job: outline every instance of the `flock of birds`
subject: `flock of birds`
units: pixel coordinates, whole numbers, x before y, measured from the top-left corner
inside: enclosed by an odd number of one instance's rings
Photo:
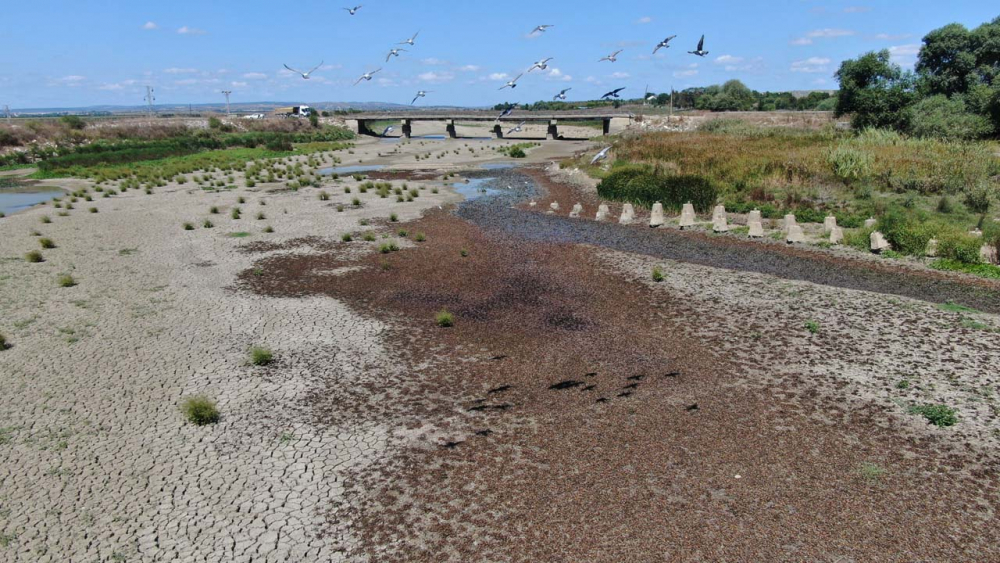
[[[536,62],[529,68],[508,81],[498,89],[501,91],[508,88],[512,90],[517,88],[519,79],[536,70],[544,71],[548,69],[549,62],[554,57],[547,57]],[[705,57],[710,53],[704,49],[705,36],[702,35],[695,50],[687,53],[700,57]],[[670,42],[675,39],[677,35],[672,35],[657,43],[652,52],[654,56],[659,50],[671,48]],[[307,80],[314,72],[322,67],[322,62],[307,72],[299,71],[285,64],[285,68]],[[366,72],[354,82],[354,86],[362,82],[371,81],[374,75],[383,69],[380,67],[372,71]],[[551,28],[556,26],[551,24],[537,25],[528,35],[535,36],[546,32]],[[624,49],[619,49],[597,61],[615,63]],[[394,57],[399,57],[401,52],[409,51],[401,47],[392,47],[386,57],[386,64]],[[620,98],[620,93],[626,88],[622,87],[605,93],[601,98],[607,100]],[[565,88],[553,97],[553,101],[566,101],[568,92],[573,88]],[[396,44],[415,47],[419,31],[411,37]],[[419,90],[411,102],[412,106],[418,100],[433,92],[429,90]],[[354,17],[363,6],[358,5],[350,8],[342,8]],[[513,107],[500,115],[497,121],[509,115]],[[520,125],[510,131],[515,132],[520,130]]]

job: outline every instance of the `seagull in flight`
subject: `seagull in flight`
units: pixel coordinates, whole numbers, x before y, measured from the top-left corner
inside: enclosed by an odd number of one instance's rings
[[[605,94],[600,99],[619,98],[619,94],[623,89],[624,91],[625,87],[622,87],[609,92]]]
[[[408,50],[400,48],[399,48],[395,48],[391,49],[386,58],[386,62],[388,62],[392,56],[398,57],[400,52],[404,52]]]
[[[655,55],[659,49],[664,48],[670,48],[669,42],[675,38],[676,38],[676,34],[668,37],[656,45],[654,49],[653,54]]]
[[[560,93],[555,96],[554,95],[553,101],[558,100],[565,100],[566,98],[566,93],[572,89],[573,88],[568,88],[561,90]]]
[[[516,88],[517,84],[515,83],[523,76],[523,72],[513,79],[509,81],[503,86],[498,90],[502,90],[508,87],[512,89]]]
[[[347,11],[348,11],[351,16],[356,15],[357,11],[363,6],[359,5],[352,8],[342,8]]]
[[[285,64],[284,67],[289,70],[295,73],[301,75],[302,79],[308,80],[313,72],[320,68],[324,64],[322,61],[320,64],[310,70],[306,72],[302,72],[292,68]]]
[[[372,80],[373,75],[381,70],[380,68],[373,71],[365,73],[360,78],[359,76],[358,80],[353,84],[356,85],[362,81],[368,81]]]
[[[617,56],[624,50],[618,50],[611,54],[600,59],[598,62],[608,61],[613,63],[617,61]]]
[[[611,147],[609,146],[600,151],[596,156],[592,159],[591,164],[592,165],[603,159],[607,157],[607,153],[610,151]]]
[[[399,44],[404,44],[412,46],[416,45],[415,44],[415,40],[419,34],[419,31],[416,33],[410,38],[402,42],[398,43]]]
[[[548,65],[548,61],[552,60],[552,57],[549,57],[534,63],[532,67],[528,71],[529,73],[536,69],[542,70],[546,70]]]
[[[382,137],[386,137],[388,133],[392,132],[394,129],[394,127],[390,125],[385,128],[380,136]]]
[[[546,32],[548,28],[554,27],[554,25],[538,25],[531,33],[531,34],[542,33]]]
[[[526,122],[522,121],[515,127],[511,129],[507,132],[507,135],[511,135],[513,133],[518,132],[518,133],[522,131],[522,127],[524,126]]]
[[[703,34],[695,51],[689,51],[689,53],[698,56],[703,57],[709,54],[709,52],[704,50],[704,42],[705,38]]]
[[[427,93],[430,93],[430,91],[425,91],[421,90],[420,92],[419,90],[411,103],[412,106],[417,100],[417,99],[425,97]]]
[[[504,118],[512,114],[513,111],[516,107],[516,105],[504,110],[503,111],[498,117],[496,121],[499,121]]]

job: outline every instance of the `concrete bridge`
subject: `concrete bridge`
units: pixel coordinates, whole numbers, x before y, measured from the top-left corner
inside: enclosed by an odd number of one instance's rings
[[[546,138],[552,140],[563,138],[559,133],[558,127],[559,123],[588,122],[601,121],[603,135],[609,135],[612,119],[631,119],[631,115],[626,113],[622,114],[577,112],[547,113],[518,112],[501,119],[497,119],[498,112],[465,112],[443,113],[400,112],[388,113],[357,114],[348,118],[348,121],[356,121],[357,132],[362,135],[379,136],[382,131],[373,131],[370,127],[370,123],[382,121],[401,121],[402,135],[405,139],[412,136],[412,123],[419,121],[437,121],[444,122],[447,135],[451,138],[458,138],[455,122],[476,122],[493,123],[492,131],[496,138],[503,139],[505,130],[522,122],[547,124]]]

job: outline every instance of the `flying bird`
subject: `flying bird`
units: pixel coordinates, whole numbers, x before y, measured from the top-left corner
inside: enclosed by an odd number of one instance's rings
[[[560,93],[555,96],[554,95],[553,101],[558,100],[565,100],[566,98],[566,93],[572,89],[573,88],[568,88],[561,90]]]
[[[611,147],[609,146],[600,151],[591,161],[591,166],[597,162],[602,159],[606,158],[608,152],[610,151]]]
[[[538,25],[531,33],[531,34],[542,33],[546,32],[548,28],[554,27],[554,25]]]
[[[618,50],[611,54],[600,59],[598,62],[608,61],[613,63],[617,61],[617,56],[624,50]]]
[[[297,74],[301,75],[302,78],[308,80],[311,74],[322,66],[323,62],[320,63],[320,64],[310,70],[306,72],[302,72],[292,68],[285,64],[284,67],[289,70]]]
[[[367,72],[360,77],[359,76],[358,80],[353,84],[356,85],[362,81],[370,81],[375,73],[379,72],[382,69],[380,68],[370,72]]]
[[[352,8],[342,8],[347,11],[348,11],[351,16],[356,15],[357,11],[363,6],[359,5]]]
[[[382,137],[386,137],[388,133],[392,132],[394,129],[394,127],[390,125],[385,128],[380,136]]]
[[[655,55],[659,49],[664,48],[670,48],[669,42],[675,38],[676,38],[676,34],[668,37],[656,45],[654,49],[653,54]]]
[[[513,106],[502,111],[502,112],[498,117],[496,121],[498,121],[512,114],[513,110],[517,107],[515,105]]]
[[[417,99],[425,97],[427,93],[430,93],[430,91],[425,91],[421,90],[420,92],[419,90],[411,103],[412,106],[416,101]]]
[[[620,88],[618,88],[605,94],[600,98],[602,99],[615,98],[619,98],[619,93],[626,88],[624,87]]]
[[[536,69],[542,70],[546,70],[548,65],[548,61],[552,60],[554,58],[550,57],[534,63],[532,67],[528,71],[529,73]]]
[[[516,82],[523,76],[523,73],[522,73],[513,79],[509,81],[503,86],[498,90],[501,90],[508,88],[515,89],[517,86]]]
[[[518,133],[522,131],[522,127],[524,126],[526,122],[522,121],[515,127],[511,129],[507,132],[507,135],[511,135],[513,133],[518,132]]]
[[[388,62],[392,56],[398,57],[400,52],[405,52],[406,50],[407,49],[398,48],[395,48],[391,49],[386,58],[386,62]]]
[[[709,54],[709,52],[704,50],[704,42],[705,38],[703,34],[695,51],[689,51],[689,53],[698,56],[703,57]]]
[[[416,45],[415,44],[415,40],[419,34],[419,31],[416,33],[410,38],[402,42],[398,43],[399,44],[406,44],[412,46]]]

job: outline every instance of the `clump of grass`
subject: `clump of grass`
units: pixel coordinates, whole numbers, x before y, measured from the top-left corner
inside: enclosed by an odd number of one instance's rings
[[[45,261],[40,251],[36,250],[28,252],[25,256],[26,261],[30,263],[40,263]]]
[[[77,283],[75,279],[70,275],[68,274],[64,274],[59,276],[57,281],[59,286],[66,288],[75,286]]]
[[[90,207],[88,210],[90,213],[95,214],[99,212],[98,208],[94,207]]]
[[[214,228],[214,226],[213,222],[207,219],[203,221],[203,227],[206,228]]]
[[[188,421],[196,425],[201,426],[217,423],[220,419],[220,415],[216,402],[204,395],[199,395],[186,398],[182,404],[181,409]]]
[[[390,221],[393,222],[398,222],[398,218],[397,214],[393,213],[390,216]]]
[[[212,206],[209,211],[211,215],[212,214],[219,214],[219,208],[216,206]]]
[[[195,228],[193,224],[189,222],[185,222],[184,224],[183,222],[183,229],[186,230],[191,231],[189,230],[194,230]]]
[[[877,464],[869,462],[863,462],[858,469],[860,475],[865,479],[872,482],[878,481],[887,474],[887,470]]]
[[[460,250],[460,255],[463,257],[468,257],[469,253],[470,252],[466,249],[464,248]]]
[[[817,321],[809,320],[804,325],[807,330],[812,334],[816,334],[820,331],[820,326]]]
[[[344,211],[344,207],[342,204],[338,204],[336,208],[337,212],[342,212]]]
[[[446,328],[454,326],[454,318],[452,314],[444,309],[437,313],[435,318],[438,326],[441,327]]]
[[[958,422],[956,410],[945,405],[936,405],[926,404],[924,405],[915,405],[910,407],[908,411],[911,414],[918,414],[924,416],[930,424],[933,424],[939,427],[950,427]]]
[[[367,233],[363,236],[363,240],[367,242],[374,242],[376,239],[375,235],[371,233]]]
[[[910,381],[906,379],[901,379],[901,380],[897,382],[895,386],[897,389],[904,390],[909,388],[910,386]]]
[[[344,233],[341,238],[342,242],[352,242],[353,240],[353,236],[349,233]]]
[[[239,208],[233,208],[231,212],[231,215],[232,219],[237,220],[241,218],[241,212]]]
[[[250,364],[257,366],[264,366],[273,362],[273,352],[269,349],[257,346],[255,346],[250,349]]]
[[[359,207],[361,204],[361,200],[358,198],[356,197],[352,199],[352,205],[355,207]]]
[[[408,232],[406,230],[402,229],[400,229],[397,234],[401,237],[404,238],[408,236]]]
[[[423,233],[418,233],[417,235],[416,233],[414,240],[417,242],[422,242],[426,241],[426,235]]]
[[[263,230],[264,233],[273,233],[274,231],[273,227],[271,226],[266,226]]]
[[[321,201],[328,201],[329,199],[329,194],[325,191],[321,191],[318,195],[318,199]]]
[[[40,246],[44,249],[52,249],[57,248],[53,240],[49,238],[40,238],[39,241]]]
[[[938,308],[944,311],[954,313],[977,313],[980,311],[958,304],[949,301],[943,304],[939,304]]]
[[[6,336],[1,333],[0,334],[0,351],[6,350],[9,346],[9,344],[6,338]]]
[[[238,203],[241,204],[245,204],[246,202],[245,198],[241,196],[241,197],[238,198]]]
[[[665,277],[662,268],[659,266],[655,266],[652,271],[651,277],[654,282],[660,282],[664,281]]]
[[[364,219],[364,218],[359,220],[359,225],[364,226],[368,226],[370,223],[368,219]]]
[[[262,212],[260,212],[256,215],[256,219],[259,220],[264,220],[266,219],[266,215]]]
[[[40,220],[43,224],[48,224],[52,222],[51,218],[50,217],[46,215],[47,216],[42,216]]]

